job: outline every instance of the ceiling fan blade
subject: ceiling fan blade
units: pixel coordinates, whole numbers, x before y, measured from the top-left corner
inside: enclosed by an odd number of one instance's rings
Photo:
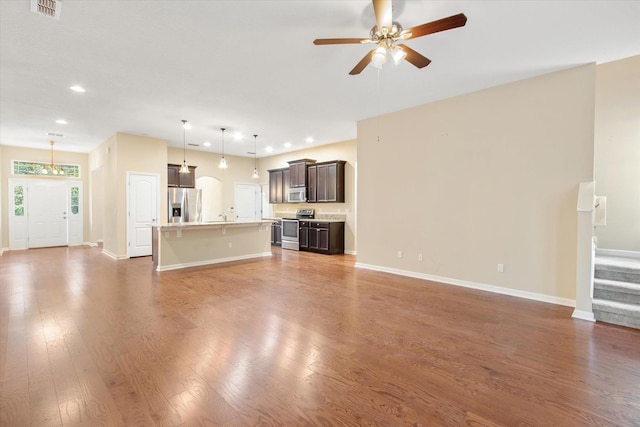
[[[376,18],[377,27],[380,31],[383,27],[387,27],[390,30],[392,26],[392,0],[373,0],[373,6]]]
[[[423,68],[430,64],[431,60],[414,50],[403,44],[397,45],[404,50],[406,54],[405,60],[409,62],[418,68]]]
[[[402,32],[407,34],[407,36],[402,38],[406,40],[423,36],[459,27],[466,25],[467,17],[463,14],[458,14],[449,17],[427,23],[407,29]]]
[[[369,41],[369,39],[355,38],[332,38],[330,39],[317,39],[312,42],[316,45],[322,45],[343,44],[357,44],[364,43]]]
[[[349,73],[351,75],[356,75],[361,73],[371,61],[373,52],[377,49],[372,49],[374,50],[369,51],[362,59]]]

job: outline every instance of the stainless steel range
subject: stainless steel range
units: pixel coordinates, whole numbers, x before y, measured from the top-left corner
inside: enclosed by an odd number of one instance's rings
[[[314,219],[314,209],[297,209],[295,218],[282,218],[282,248],[299,251],[299,219]]]

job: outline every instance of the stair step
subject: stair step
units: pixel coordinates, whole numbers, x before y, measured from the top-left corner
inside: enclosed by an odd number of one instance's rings
[[[608,301],[599,299],[593,299],[593,313],[594,311],[595,320],[633,328],[640,329],[640,305],[636,304],[630,304],[612,301]]]
[[[594,298],[597,299],[613,301],[624,303],[640,305],[640,284],[595,278],[594,281]]]
[[[609,256],[596,256],[595,261],[595,268],[594,277],[600,279],[628,282],[640,284],[640,260],[632,258],[617,257]]]

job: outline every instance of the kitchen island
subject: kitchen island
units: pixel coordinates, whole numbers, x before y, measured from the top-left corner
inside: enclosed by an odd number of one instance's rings
[[[152,258],[155,269],[161,271],[206,265],[262,257],[271,256],[271,227],[272,221],[268,220],[250,222],[226,222],[222,221],[195,223],[183,223],[169,224],[153,227],[152,240]]]

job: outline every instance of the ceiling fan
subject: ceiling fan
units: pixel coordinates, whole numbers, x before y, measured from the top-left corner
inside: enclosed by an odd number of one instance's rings
[[[371,30],[369,38],[346,38],[316,39],[313,43],[317,45],[374,43],[378,46],[367,53],[357,65],[350,71],[349,75],[356,75],[362,72],[369,63],[380,69],[387,59],[388,52],[397,64],[404,59],[418,68],[425,68],[432,61],[404,44],[398,42],[415,38],[463,26],[466,24],[467,19],[464,14],[459,14],[406,29],[392,19],[392,0],[372,0],[376,20],[376,24]]]

